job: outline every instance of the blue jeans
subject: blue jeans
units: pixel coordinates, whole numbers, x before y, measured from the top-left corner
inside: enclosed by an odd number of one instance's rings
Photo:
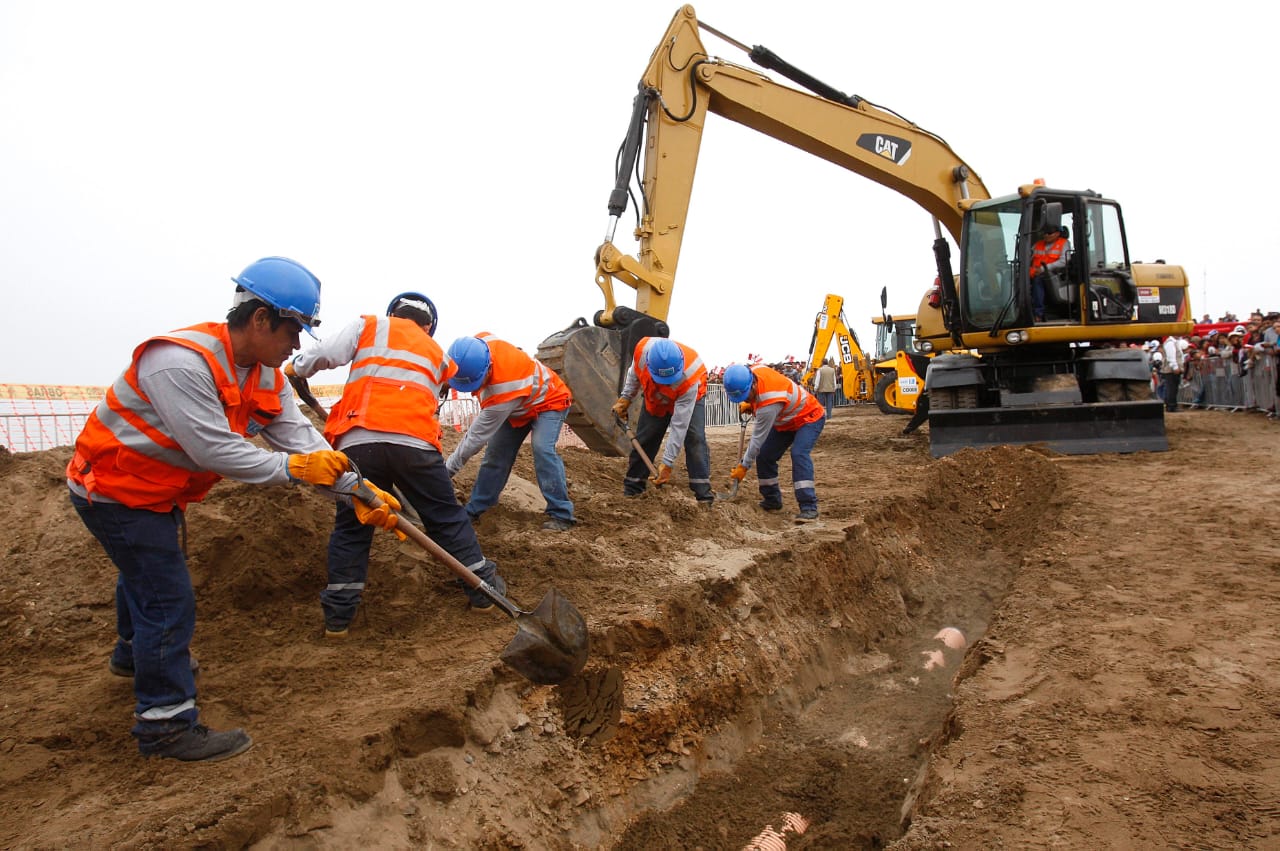
[[[532,433],[531,443],[535,473],[540,490],[546,501],[546,512],[550,517],[575,523],[573,504],[568,497],[565,469],[556,447],[568,409],[556,411],[545,411],[523,426],[513,426],[509,421],[503,423],[487,445],[481,466],[474,483],[466,508],[469,515],[478,516],[496,504],[507,482],[518,452],[526,436]]]
[[[684,441],[684,448],[690,488],[699,502],[714,501],[710,480],[710,453],[705,434],[705,397],[695,403],[692,419]],[[656,468],[661,460],[654,456],[661,449],[672,415],[655,416],[642,406],[635,432],[635,437]],[[629,457],[629,465],[624,478],[624,494],[635,495],[642,493],[647,487],[650,471],[634,448]]]
[[[772,507],[782,507],[782,498],[778,475],[778,460],[790,448],[794,494],[801,509],[818,509],[816,487],[811,452],[825,425],[825,417],[793,431],[772,430],[765,440],[757,457],[757,475],[763,504]]]
[[[87,528],[95,536],[119,571],[115,590],[118,640],[114,653],[133,660],[136,725],[131,730],[144,754],[162,747],[165,739],[192,727],[198,719],[195,678],[190,665],[189,645],[194,632],[196,613],[194,591],[178,535],[183,513],[177,509],[162,513],[101,501],[92,503],[71,492],[70,500]]]
[[[826,417],[830,417],[834,408],[836,399],[836,393],[834,392],[821,392],[817,393],[817,398],[824,408]]]
[[[361,475],[386,492],[397,487],[418,514],[428,535],[447,552],[487,581],[492,581],[482,552],[469,517],[459,503],[442,457],[435,451],[387,443],[367,443],[349,447],[343,451],[360,468]],[[326,628],[337,631],[349,625],[360,603],[367,580],[370,548],[376,528],[361,523],[350,506],[338,503],[328,549],[328,584],[320,595]],[[477,602],[488,599],[474,592],[467,595]]]

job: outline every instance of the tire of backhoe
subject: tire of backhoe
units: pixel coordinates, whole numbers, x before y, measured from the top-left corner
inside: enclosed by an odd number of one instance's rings
[[[885,414],[892,415],[902,415],[908,414],[912,412],[896,406],[889,402],[888,397],[889,388],[896,386],[896,373],[891,372],[883,374],[877,381],[874,390],[874,401],[880,411]]]

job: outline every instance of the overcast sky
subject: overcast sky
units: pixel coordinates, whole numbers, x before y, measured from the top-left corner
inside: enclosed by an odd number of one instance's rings
[[[532,351],[545,336],[603,307],[592,256],[605,234],[615,152],[625,130],[636,83],[678,4],[608,0],[471,4],[388,2],[75,2],[0,0],[0,278],[6,303],[0,315],[0,383],[106,384],[124,368],[133,347],[147,336],[226,315],[233,275],[262,255],[289,255],[323,280],[322,332],[384,307],[398,291],[423,290],[440,306],[440,341],[487,329]],[[1270,161],[1274,41],[1255,4],[1075,2],[1034,11],[1028,3],[876,3],[717,0],[695,4],[699,18],[743,43],[763,45],[827,83],[885,106],[943,137],[998,196],[1038,177],[1055,187],[1096,190],[1122,203],[1134,260],[1166,259],[1187,269],[1195,315],[1280,308],[1272,259],[1280,167]],[[934,275],[930,216],[897,193],[713,115],[708,119],[669,322],[674,336],[720,366],[755,353],[803,358],[825,293],[842,294],[851,325],[869,349],[880,289],[888,286],[890,311],[910,313]],[[746,65],[745,55],[704,33],[709,52]],[[633,253],[630,209],[614,241]],[[633,290],[618,285],[619,303],[633,304]]]

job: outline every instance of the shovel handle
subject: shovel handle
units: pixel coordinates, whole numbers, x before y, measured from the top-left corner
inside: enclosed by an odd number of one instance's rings
[[[615,414],[615,422],[620,426],[624,433],[629,439],[634,449],[650,471],[655,479],[658,475],[658,471],[625,420],[619,417]]]
[[[326,421],[328,417],[328,412],[319,402],[310,390],[307,379],[300,376],[289,376],[290,383],[299,397],[322,421]]]
[[[415,526],[393,509],[391,513],[396,517],[396,527],[399,532],[419,545],[438,561],[444,564],[471,588],[484,594],[512,618],[527,613],[517,607],[433,540],[422,530]],[[365,483],[364,479],[360,478],[358,483],[351,495],[375,509],[385,504]]]

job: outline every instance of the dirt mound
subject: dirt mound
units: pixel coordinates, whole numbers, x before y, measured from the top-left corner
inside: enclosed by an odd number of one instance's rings
[[[200,703],[208,724],[249,728],[256,746],[242,757],[207,767],[144,761],[129,738],[131,685],[105,670],[114,634],[114,569],[71,509],[62,477],[70,450],[0,456],[0,478],[11,498],[0,506],[5,550],[0,573],[0,676],[7,687],[0,711],[0,846],[415,847],[743,847],[767,825],[806,824],[794,847],[855,847],[993,836],[972,802],[952,798],[977,760],[967,744],[1009,722],[983,702],[1017,641],[1053,654],[1059,634],[1039,635],[1020,611],[1048,617],[1062,555],[1080,563],[1120,546],[1151,553],[1119,516],[1134,470],[1167,475],[1169,457],[1062,461],[1027,449],[997,449],[929,460],[923,439],[896,436],[902,421],[859,409],[839,411],[815,451],[822,519],[805,527],[756,509],[751,479],[736,500],[702,512],[682,482],[635,500],[621,497],[624,462],[573,449],[563,451],[580,525],[563,535],[541,531],[542,509],[526,454],[501,504],[477,525],[486,554],[500,563],[512,598],[528,608],[554,585],[588,618],[592,655],[583,676],[556,688],[532,686],[497,661],[515,626],[499,613],[473,614],[447,572],[411,543],[378,534],[363,611],[346,643],[324,642],[318,605],[332,505],[306,488],[256,488],[225,482],[188,514],[188,550],[200,615],[193,647],[201,661]],[[986,803],[1006,826],[1029,788],[1024,779],[981,774]],[[738,441],[736,427],[712,434],[713,470],[728,471]],[[1045,725],[1011,767],[1027,774],[1053,737]],[[946,627],[968,638],[969,647],[953,647],[938,638]],[[1187,441],[1218,437],[1187,422]],[[953,707],[953,680],[961,671],[961,694],[973,697]],[[475,462],[456,482],[469,489]],[[1082,515],[1096,532],[1080,537]]]

